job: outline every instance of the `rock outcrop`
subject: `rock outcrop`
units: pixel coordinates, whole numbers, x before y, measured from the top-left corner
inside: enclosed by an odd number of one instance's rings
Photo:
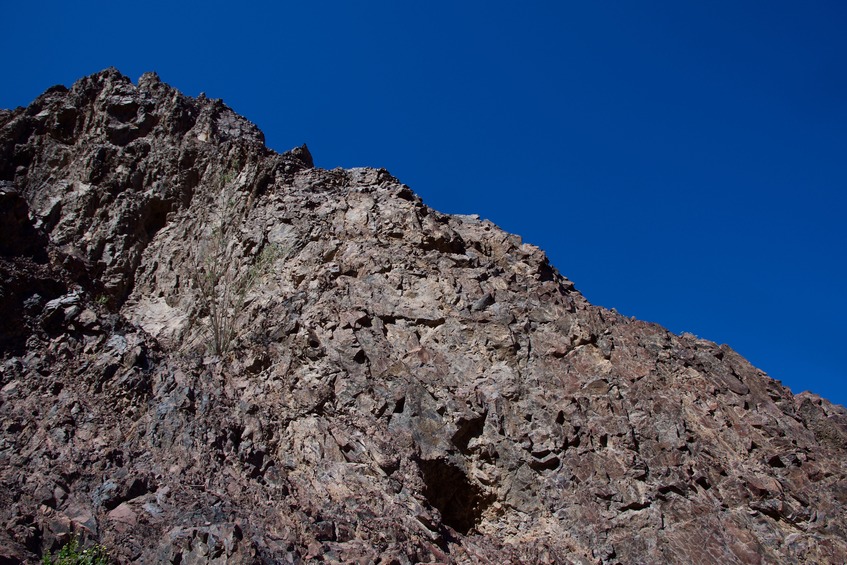
[[[217,100],[186,97],[147,73],[136,84],[112,69],[64,87],[52,87],[26,108],[0,112],[0,499],[0,563],[32,562],[78,533],[85,543],[104,543],[118,562],[165,563],[646,563],[834,563],[847,561],[847,410],[809,393],[795,395],[726,347],[591,306],[539,249],[477,217],[441,215],[383,169],[316,170],[305,146],[280,155],[266,148],[260,130]],[[211,353],[215,306],[232,329],[231,344]],[[200,290],[210,261],[217,270],[215,305]]]

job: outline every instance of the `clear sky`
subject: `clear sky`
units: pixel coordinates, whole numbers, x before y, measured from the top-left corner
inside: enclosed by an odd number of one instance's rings
[[[847,2],[839,0],[801,2],[779,0],[482,2],[318,1],[284,2],[5,2],[2,10],[0,108],[25,105],[46,88],[114,65],[134,80],[150,69],[187,94],[220,98],[264,130],[269,146],[280,151],[307,142],[319,167],[384,166],[441,212],[477,213],[547,251],[554,265],[593,303],[732,346],[754,364],[797,392],[808,389],[841,404],[847,403],[847,285]]]

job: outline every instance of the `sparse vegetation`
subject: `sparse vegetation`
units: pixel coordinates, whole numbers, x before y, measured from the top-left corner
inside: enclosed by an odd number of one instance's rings
[[[224,173],[221,178],[222,185],[225,186],[231,183],[234,178],[236,177],[236,173],[233,171],[229,171],[225,173]]]
[[[200,245],[198,254],[194,259],[192,270],[193,280],[200,293],[201,311],[208,316],[208,328],[210,335],[210,348],[215,355],[223,355],[228,351],[236,335],[236,324],[243,313],[247,296],[261,277],[269,272],[277,259],[285,256],[285,250],[279,245],[265,244],[248,268],[241,268],[235,231],[240,225],[246,212],[235,199],[229,199],[219,209],[218,215],[211,223],[210,234]]]
[[[109,555],[107,549],[102,545],[95,545],[89,548],[81,550],[79,543],[79,535],[74,535],[68,543],[63,546],[54,558],[49,551],[42,557],[42,565],[107,565],[110,561]]]

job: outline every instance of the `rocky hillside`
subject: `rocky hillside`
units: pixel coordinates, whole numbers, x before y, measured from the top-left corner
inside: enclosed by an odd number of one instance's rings
[[[52,89],[27,106],[0,114],[0,563],[34,562],[78,533],[84,544],[103,543],[118,562],[169,563],[837,563],[847,562],[847,410],[811,394],[794,395],[728,348],[592,306],[549,263],[543,252],[477,217],[440,215],[383,169],[316,170],[305,146],[280,155],[266,148],[260,130],[216,99],[186,97],[148,73],[135,84],[113,69]]]

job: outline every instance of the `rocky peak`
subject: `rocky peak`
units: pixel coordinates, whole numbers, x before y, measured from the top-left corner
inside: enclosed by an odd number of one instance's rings
[[[254,124],[239,116],[219,100],[187,97],[160,81],[154,73],[143,74],[137,86],[115,69],[106,70],[76,82],[70,89],[60,86],[50,88],[28,107],[15,110],[2,119],[3,139],[0,148],[0,176],[19,188],[30,203],[38,224],[50,235],[60,259],[111,299],[121,304],[131,288],[142,250],[165,224],[168,213],[187,206],[211,161],[217,168],[249,161],[256,167],[261,162],[270,172],[280,167],[288,172],[313,166],[306,146],[281,155],[273,154],[264,146],[264,137]]]
[[[305,146],[279,155],[265,148],[260,130],[216,99],[185,97],[148,72],[135,84],[112,68],[65,87],[52,87],[26,108],[0,112],[0,313],[5,321],[0,338],[0,545],[6,562],[24,562],[66,542],[73,531],[109,547],[118,561],[207,563],[356,562],[416,563],[844,562],[846,558],[847,411],[811,394],[794,395],[726,347],[593,307],[537,248],[477,217],[441,215],[383,169],[317,170]]]

